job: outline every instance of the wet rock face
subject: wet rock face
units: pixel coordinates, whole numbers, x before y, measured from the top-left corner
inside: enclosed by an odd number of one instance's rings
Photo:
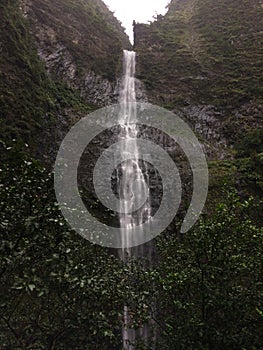
[[[79,74],[77,64],[67,47],[60,42],[54,29],[46,25],[35,22],[35,30],[34,34],[36,38],[36,42],[39,56],[44,63],[50,76],[58,78],[72,88],[79,90],[81,95],[87,103],[101,107],[118,102],[118,98],[121,85],[121,78],[116,78],[113,82],[105,78],[91,70],[86,70]],[[137,100],[143,102],[147,101],[145,90],[143,83],[136,79]]]
[[[193,127],[194,131],[195,131],[206,139],[211,141],[214,140],[223,144],[226,145],[226,141],[224,139],[222,135],[222,121],[223,117],[221,113],[216,111],[215,107],[210,105],[204,105],[196,106],[192,106],[186,107],[182,110],[182,115]]]
[[[109,105],[117,102],[118,98],[118,85],[119,85],[118,81],[112,83],[91,71],[86,74],[86,75],[80,87],[81,93],[85,100],[91,103],[98,105],[98,106]]]
[[[70,53],[64,45],[57,40],[56,35],[53,29],[46,26],[44,28],[38,25],[37,38],[38,54],[41,59],[45,64],[47,70],[49,74],[54,75],[58,77],[62,80],[66,82],[70,85],[72,85],[76,77],[76,72],[77,68],[73,58]]]
[[[194,131],[201,142],[203,144],[204,150],[208,159],[224,159],[232,157],[231,153],[228,148],[228,144],[226,139],[224,135],[224,121],[225,117],[223,113],[216,110],[215,106],[209,105],[191,105],[178,110],[174,110],[173,112],[180,116],[191,128]]]
[[[89,103],[94,104],[98,106],[102,106],[109,105],[114,103],[118,103],[119,99],[119,95],[122,88],[122,81],[121,77],[117,78],[115,82],[111,82],[95,74],[95,73],[91,71],[86,74],[83,82],[80,82],[80,86],[76,85],[73,87],[79,88],[81,92],[82,97]],[[147,98],[146,91],[144,85],[140,80],[136,79],[135,86],[136,84],[136,96],[138,102],[147,102]]]
[[[141,81],[138,79],[135,80],[136,98],[137,102],[143,103],[147,103],[148,101],[148,99],[146,90],[145,86],[142,81]]]
[[[112,82],[96,74],[91,70],[86,71],[81,74],[78,74],[78,67],[72,55],[65,45],[60,42],[55,31],[51,28],[45,25],[44,26],[38,23],[35,23],[35,33],[38,55],[45,64],[47,71],[50,76],[58,78],[72,88],[80,91],[81,95],[85,100],[88,103],[99,106],[108,105],[117,101],[117,96],[116,82]]]

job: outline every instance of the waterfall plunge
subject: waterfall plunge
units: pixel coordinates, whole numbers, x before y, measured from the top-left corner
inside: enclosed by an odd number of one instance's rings
[[[119,118],[119,123],[121,127],[120,138],[123,142],[121,152],[130,156],[130,159],[122,163],[118,173],[118,191],[120,199],[120,214],[119,216],[122,235],[122,248],[120,254],[122,259],[125,261],[131,257],[131,249],[127,248],[129,241],[131,232],[136,229],[145,221],[151,220],[151,210],[150,195],[147,178],[147,171],[144,175],[142,168],[142,164],[146,169],[148,165],[140,163],[140,156],[135,142],[128,142],[137,139],[139,130],[136,124],[137,120],[136,105],[135,74],[136,52],[124,50],[124,63],[123,86],[120,96],[121,110]],[[148,324],[137,331],[129,327],[130,321],[129,310],[127,306],[124,306],[123,348],[125,350],[135,350],[134,344],[138,336],[146,341],[148,337]],[[137,207],[138,202],[144,204],[134,211],[132,209]],[[142,247],[141,254],[144,253]]]

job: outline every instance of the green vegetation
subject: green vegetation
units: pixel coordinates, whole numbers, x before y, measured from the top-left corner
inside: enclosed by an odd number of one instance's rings
[[[212,104],[225,111],[224,134],[231,145],[235,160],[209,161],[210,183],[207,205],[199,222],[186,235],[180,235],[173,227],[156,239],[157,254],[155,263],[151,267],[142,260],[131,259],[130,264],[125,264],[108,250],[92,244],[70,230],[57,205],[53,188],[53,175],[35,158],[54,148],[56,132],[60,132],[59,117],[68,124],[97,107],[85,103],[78,92],[63,83],[59,67],[53,67],[49,76],[36,51],[37,25],[54,30],[57,42],[66,47],[77,67],[77,79],[90,70],[112,82],[120,70],[121,48],[129,48],[130,44],[120,25],[101,0],[33,0],[30,6],[30,14],[26,19],[18,8],[18,0],[1,0],[0,9],[0,225],[0,348],[4,350],[65,350],[118,350],[122,348],[123,307],[127,304],[132,327],[137,329],[150,320],[157,335],[157,350],[258,350],[262,348],[263,320],[263,286],[262,279],[263,243],[262,219],[263,201],[263,129],[258,127],[262,122],[262,86],[261,43],[262,5],[257,0],[172,0],[167,16],[159,16],[157,21],[149,25],[136,24],[135,29],[135,45],[138,52],[138,77],[145,82],[150,98],[155,102],[171,109],[191,104]],[[149,350],[153,347],[137,339],[136,350]],[[86,199],[98,215],[101,211],[94,197]]]
[[[2,50],[0,58],[0,104],[1,132],[2,138],[17,138],[22,137],[28,144],[35,137],[42,124],[43,117],[47,114],[46,119],[51,118],[48,112],[52,111],[54,102],[54,95],[50,93],[52,85],[47,77],[43,66],[38,59],[36,51],[33,47],[31,38],[26,23],[19,12],[15,1],[2,1],[0,7],[1,18],[0,25],[0,40],[2,44]]]
[[[207,201],[207,213],[213,212],[217,204],[218,203],[224,201],[225,193],[222,189],[226,187],[229,188],[236,188],[239,194],[244,200],[248,200],[251,195],[254,199],[254,209],[250,213],[251,218],[261,226],[263,223],[263,219],[261,214],[263,209],[263,160],[262,153],[253,153],[252,157],[243,158],[239,158],[232,161],[213,161],[208,163],[210,176],[209,183],[209,191]]]
[[[121,67],[122,52],[123,48],[131,48],[128,36],[124,33],[124,29],[107,7],[101,0],[58,0],[54,1],[50,0],[36,0],[30,5],[31,25],[36,33],[40,24],[42,30],[48,28],[49,31],[53,31],[53,39],[65,47],[72,57],[78,72],[77,79],[81,78],[82,74],[91,70],[97,74],[112,81],[114,81],[118,72]],[[53,72],[55,76],[59,75],[59,67],[55,67]],[[46,43],[48,46],[48,39]],[[37,26],[35,25],[36,20]]]
[[[244,136],[242,139],[237,142],[236,147],[236,148],[238,152],[238,156],[243,157],[249,156],[254,153],[263,153],[263,128],[261,128],[253,131]]]
[[[77,92],[56,81],[52,80],[48,77],[43,63],[39,60],[33,39],[29,31],[28,23],[22,16],[17,6],[17,1],[6,0],[1,2],[0,7],[0,39],[1,45],[0,68],[0,139],[9,142],[13,139],[20,139],[30,145],[31,152],[35,154],[40,139],[44,142],[43,133],[47,130],[54,129],[56,120],[58,114],[62,114],[65,109],[73,111],[88,111],[94,107],[85,105]],[[52,143],[51,137],[54,136],[54,132],[45,142]]]
[[[55,141],[55,131],[58,115],[71,114],[73,119],[76,115],[82,114],[94,109],[95,107],[85,103],[77,90],[73,90],[62,82],[57,71],[52,71],[52,77],[48,77],[44,64],[38,57],[34,35],[37,30],[35,26],[37,20],[38,25],[48,26],[54,30],[60,43],[65,46],[72,56],[78,69],[78,80],[83,72],[91,70],[110,80],[114,80],[120,65],[121,52],[123,47],[130,47],[129,41],[120,24],[102,1],[32,1],[30,16],[24,19],[17,0],[3,0],[0,4],[0,40],[1,44],[0,67],[0,139],[9,142],[13,139],[20,139],[29,144],[31,153],[35,154],[39,148],[39,143],[43,144],[41,153],[49,152]],[[68,19],[72,17],[74,25],[69,26]]]
[[[138,76],[145,82],[150,95],[156,101],[163,104],[174,102],[174,106],[188,102],[211,104],[226,108],[236,107],[245,102],[254,101],[262,101],[262,28],[263,10],[261,0],[172,0],[167,14],[149,25],[135,24],[135,48],[138,53]]]
[[[138,328],[153,316],[158,336],[158,349],[207,349],[211,350],[260,349],[262,332],[263,291],[261,278],[263,251],[263,232],[249,219],[250,213],[254,213],[254,201],[250,197],[246,200],[239,197],[234,190],[226,191],[211,218],[205,214],[196,226],[184,236],[174,233],[160,236],[156,241],[158,252],[158,262],[152,267],[146,267],[139,261],[132,261],[128,267],[103,248],[93,245],[71,231],[61,215],[54,196],[52,176],[37,162],[30,158],[14,143],[11,148],[2,144],[1,149],[4,161],[0,170],[0,233],[1,237],[0,256],[0,337],[1,349],[77,349],[104,350],[121,348],[121,328],[123,324],[123,304],[128,305],[133,327]],[[151,349],[138,341],[137,349]]]
[[[262,266],[262,245],[263,231],[256,227],[247,216],[249,211],[250,201],[241,202],[237,195],[233,192],[225,193],[224,202],[220,203],[212,218],[203,218],[195,228],[183,237],[176,235],[160,240],[160,259],[158,267],[160,288],[157,295],[158,305],[162,311],[159,315],[158,322],[162,327],[162,339],[159,346],[160,349],[191,349],[195,350],[212,349],[226,349],[230,350],[239,349],[260,349],[262,344],[262,298],[263,288],[261,272]],[[164,310],[170,310],[167,315]]]

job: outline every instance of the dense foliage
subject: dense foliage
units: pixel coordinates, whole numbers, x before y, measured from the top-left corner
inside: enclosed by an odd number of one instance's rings
[[[37,163],[27,158],[23,153],[10,149],[7,155],[8,161],[1,171],[1,331],[1,340],[2,348],[15,348],[19,346],[23,349],[60,349],[64,348],[83,349],[89,345],[101,349],[106,349],[100,337],[109,338],[108,345],[114,332],[114,323],[108,311],[118,320],[118,308],[115,304],[116,300],[116,294],[111,292],[119,282],[118,278],[111,272],[117,264],[113,259],[100,249],[80,240],[71,233],[61,216],[55,203],[52,187],[52,177]],[[109,305],[111,310],[106,310]],[[105,278],[107,274],[109,279]]]
[[[233,193],[229,193],[225,199],[225,203],[221,203],[213,216],[200,221],[198,226],[184,237],[175,236],[164,239],[160,242],[161,258],[158,266],[161,286],[158,298],[158,305],[162,312],[158,316],[158,321],[162,326],[162,334],[163,338],[160,342],[160,349],[254,349],[261,349],[263,328],[262,315],[263,286],[262,279],[262,252],[263,231],[256,227],[248,217],[249,201],[240,202],[239,198]],[[162,311],[169,309],[169,314]]]
[[[259,153],[263,153],[263,128],[259,128],[245,135],[242,139],[238,140],[236,144],[236,148],[238,152],[238,156],[241,157],[250,156],[248,155]]]
[[[158,349],[260,349],[262,330],[262,283],[261,279],[263,238],[262,231],[253,224],[247,215],[251,200],[242,202],[234,192],[229,193],[212,218],[204,217],[196,228],[183,237],[176,234],[161,237],[156,241],[159,254],[157,264],[152,267],[147,267],[139,261],[132,261],[128,266],[102,248],[91,244],[69,230],[56,204],[53,191],[52,176],[35,161],[27,156],[14,144],[12,148],[2,145],[1,150],[5,161],[0,170],[0,213],[1,250],[0,297],[0,337],[1,349],[121,349],[121,330],[123,323],[123,304],[128,305],[131,318],[131,326],[137,328],[153,318],[158,337]],[[146,345],[140,344],[137,349],[147,349]]]

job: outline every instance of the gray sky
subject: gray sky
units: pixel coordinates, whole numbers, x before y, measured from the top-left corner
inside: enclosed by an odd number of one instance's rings
[[[148,23],[148,21],[152,21],[153,17],[156,13],[159,14],[165,14],[166,11],[165,8],[170,1],[168,0],[103,0],[106,5],[110,8],[110,10],[115,12],[115,16],[122,22],[123,27],[125,27],[126,31],[130,38],[131,42],[133,42],[133,36],[132,23],[134,19],[137,22],[144,23]]]

